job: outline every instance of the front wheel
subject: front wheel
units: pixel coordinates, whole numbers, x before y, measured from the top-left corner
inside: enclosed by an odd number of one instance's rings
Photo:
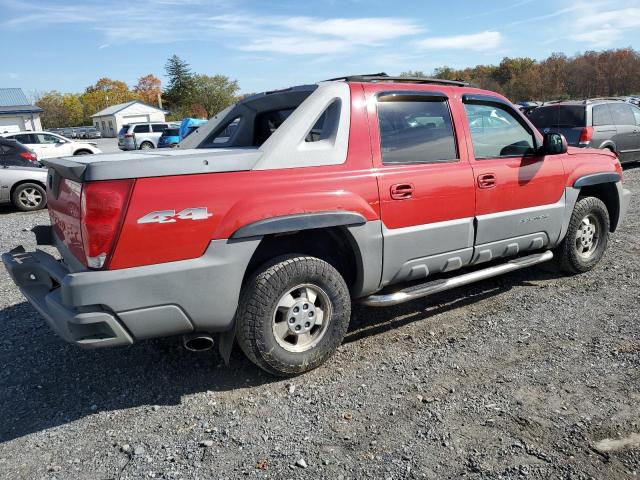
[[[562,269],[570,273],[582,273],[591,270],[602,259],[608,244],[610,221],[608,211],[605,204],[599,199],[594,197],[581,197],[575,205],[565,238],[556,251],[556,257]]]
[[[253,363],[272,374],[282,376],[290,376],[312,370],[328,359],[341,343],[348,328],[351,310],[351,302],[347,285],[337,270],[326,262],[314,257],[296,256],[284,256],[267,263],[248,279],[242,290],[236,320],[236,338],[242,350]]]

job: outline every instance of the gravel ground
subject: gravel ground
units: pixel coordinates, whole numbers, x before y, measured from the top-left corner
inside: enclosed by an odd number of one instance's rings
[[[635,478],[640,471],[640,336],[640,167],[626,170],[626,184],[635,194],[626,223],[612,238],[608,254],[599,267],[584,276],[564,277],[537,269],[525,270],[424,300],[383,310],[356,307],[348,338],[333,359],[319,369],[292,380],[277,380],[262,373],[235,351],[228,369],[214,353],[187,353],[176,339],[151,340],[126,348],[83,351],[58,340],[0,269],[0,477],[12,479],[267,478],[459,478],[614,479]],[[31,227],[47,221],[47,213],[19,214],[0,209],[0,252],[21,243],[33,248]]]
[[[99,139],[95,139],[89,140],[96,143],[99,149],[101,149],[103,153],[118,153],[122,151],[118,147],[118,138],[101,138]]]

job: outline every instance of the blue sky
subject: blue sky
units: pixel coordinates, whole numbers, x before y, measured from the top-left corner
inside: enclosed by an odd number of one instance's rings
[[[174,52],[188,61],[196,73],[225,74],[240,81],[243,92],[256,92],[348,74],[385,71],[392,74],[407,70],[429,71],[438,66],[462,67],[499,62],[505,56],[530,56],[538,59],[559,51],[572,55],[578,52],[628,46],[640,49],[640,0],[551,1],[547,0],[463,1],[315,0],[311,2],[287,0],[265,1],[241,0],[156,0],[117,2],[66,0],[68,1],[0,0],[0,43],[3,47],[0,87],[21,87],[29,94],[55,89],[64,92],[79,92],[104,75],[133,85],[138,77],[152,72],[164,81],[164,62]]]

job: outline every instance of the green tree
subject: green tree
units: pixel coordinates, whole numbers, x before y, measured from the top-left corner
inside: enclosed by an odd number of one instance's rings
[[[175,54],[167,60],[165,67],[166,75],[168,78],[167,86],[164,92],[164,97],[169,107],[173,110],[183,110],[195,101],[193,101],[194,85],[194,76],[188,63]]]
[[[50,91],[39,96],[36,101],[36,105],[43,109],[41,116],[42,123],[44,128],[56,128],[82,125],[84,118],[83,106],[78,95],[69,93],[65,94],[55,91]]]
[[[204,109],[207,118],[210,118],[220,111],[232,104],[237,100],[236,95],[239,89],[238,81],[229,79],[229,77],[222,75],[216,75],[212,76],[201,74],[193,77],[194,85],[193,100],[194,104],[201,105]]]
[[[409,71],[401,72],[400,77],[427,77],[429,76],[422,71],[418,70],[411,70]]]

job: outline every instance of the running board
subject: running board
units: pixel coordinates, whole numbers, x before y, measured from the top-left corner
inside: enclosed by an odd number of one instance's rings
[[[381,307],[390,306],[399,304],[472,283],[481,280],[493,277],[551,260],[554,257],[552,251],[547,251],[542,253],[538,253],[514,259],[502,264],[483,269],[442,280],[437,280],[414,286],[389,294],[378,294],[369,296],[362,299],[360,303],[368,306]]]

